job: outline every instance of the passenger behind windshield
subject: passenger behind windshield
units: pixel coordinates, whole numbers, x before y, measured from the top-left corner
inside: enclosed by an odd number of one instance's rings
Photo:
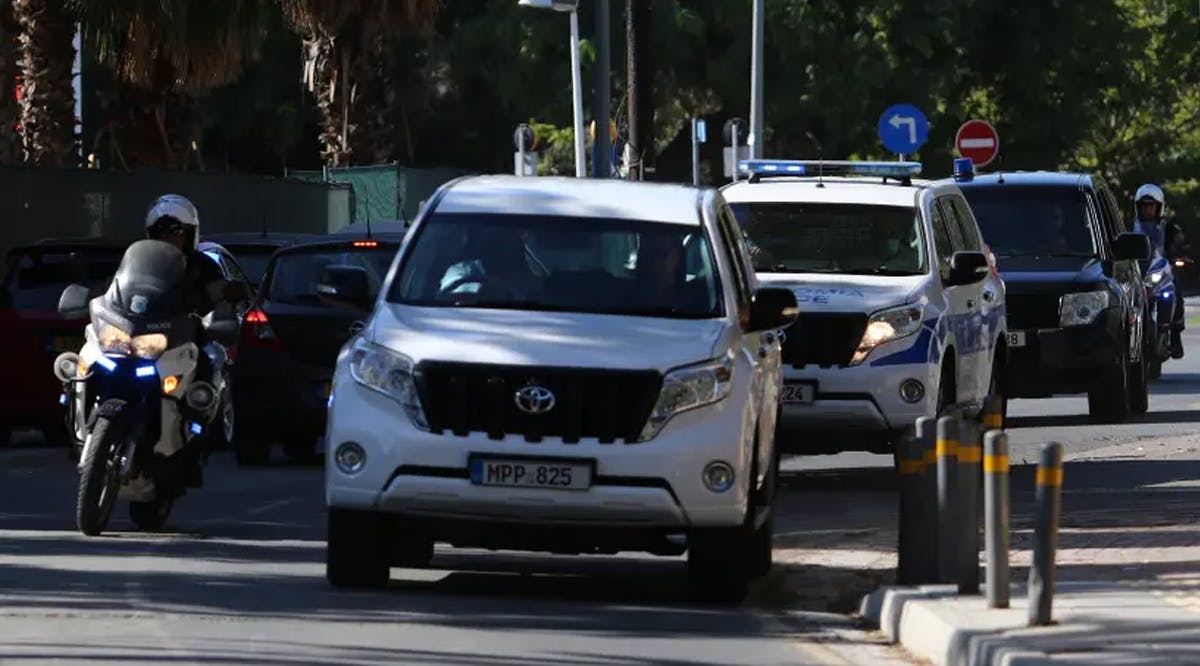
[[[811,272],[824,273],[892,275],[916,275],[924,272],[926,263],[919,218],[912,207],[848,204],[804,203],[740,203],[731,205],[750,245],[758,272],[797,273]]]
[[[973,211],[983,236],[998,257],[1024,256],[1069,256],[1094,257],[1098,252],[1089,222],[1085,194],[1072,187],[1038,186],[1007,186],[1000,187],[966,187],[964,193]]]
[[[700,226],[661,223],[562,217],[494,214],[475,215],[446,213],[433,216],[414,241],[389,296],[390,302],[427,306],[556,311],[683,318],[707,318],[721,316],[720,288],[708,242]]]

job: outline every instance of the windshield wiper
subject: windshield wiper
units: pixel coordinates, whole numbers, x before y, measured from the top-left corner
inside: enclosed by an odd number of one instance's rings
[[[843,272],[848,274],[865,275],[898,276],[907,276],[918,275],[919,273],[915,271],[909,270],[894,269],[883,267],[879,267],[871,269],[850,269]]]
[[[533,300],[503,300],[499,299],[489,300],[482,300],[458,299],[450,304],[456,307],[492,309],[510,309],[543,311],[564,310],[564,308]]]
[[[717,316],[710,312],[698,312],[694,310],[686,310],[671,306],[659,306],[655,307],[646,307],[624,308],[600,311],[596,311],[597,314],[603,314],[637,316],[696,319],[705,319]]]

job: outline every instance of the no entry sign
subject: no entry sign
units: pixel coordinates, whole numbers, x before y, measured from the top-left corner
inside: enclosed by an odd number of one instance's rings
[[[976,166],[984,166],[992,162],[999,152],[999,140],[997,132],[990,124],[982,120],[974,119],[966,122],[957,131],[955,143],[959,156],[971,159]]]

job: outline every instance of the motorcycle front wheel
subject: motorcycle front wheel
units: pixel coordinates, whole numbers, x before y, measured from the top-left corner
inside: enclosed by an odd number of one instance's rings
[[[96,445],[85,449],[80,469],[80,480],[77,497],[76,516],[78,529],[87,536],[98,536],[107,527],[118,493],[119,485],[118,472],[113,462],[113,451],[118,443],[118,429],[108,417],[99,417],[90,434]]]

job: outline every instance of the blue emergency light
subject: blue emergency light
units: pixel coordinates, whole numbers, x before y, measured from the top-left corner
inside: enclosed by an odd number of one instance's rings
[[[921,173],[922,165],[918,162],[852,161],[787,160],[753,159],[738,161],[738,172],[758,177],[783,176],[867,176],[898,179],[909,179]]]
[[[155,366],[151,365],[144,365],[138,367],[135,372],[137,377],[142,378],[151,377],[155,375],[156,371]]]
[[[970,181],[974,179],[975,171],[973,161],[969,158],[956,158],[954,161],[954,169],[953,176],[956,181]]]
[[[96,358],[96,363],[107,371],[111,372],[117,368],[116,362],[104,355],[102,355]]]
[[[189,427],[190,432],[194,435],[199,435],[203,434],[204,429],[200,423],[192,422]]]

